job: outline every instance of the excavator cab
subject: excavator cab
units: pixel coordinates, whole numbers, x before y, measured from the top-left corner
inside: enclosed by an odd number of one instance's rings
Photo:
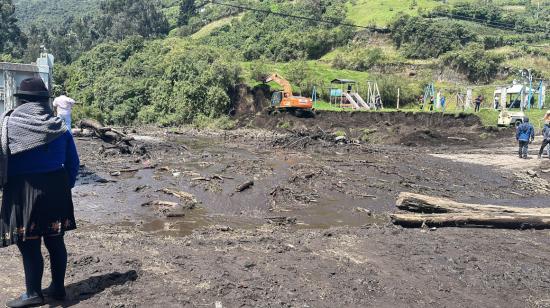
[[[280,92],[274,92],[272,96],[271,102],[271,106],[274,107],[280,106],[281,102],[283,98],[283,93],[279,91]]]

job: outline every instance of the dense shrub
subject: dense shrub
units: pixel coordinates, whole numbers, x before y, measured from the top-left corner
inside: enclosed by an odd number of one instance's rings
[[[425,19],[421,17],[412,17],[405,15],[400,17],[390,26],[392,33],[392,38],[397,48],[402,50],[403,54],[410,58],[418,58],[423,59],[437,57],[449,51],[458,49],[475,40],[476,36],[474,32],[460,24],[452,21],[433,20]]]
[[[464,49],[451,52],[445,55],[442,59],[443,64],[453,67],[456,70],[466,75],[468,79],[473,82],[488,82],[495,77],[499,70],[500,66],[504,59],[502,56],[496,55],[485,51],[482,45],[477,43],[473,43],[466,46]]]
[[[451,6],[441,6],[434,9],[430,14],[437,16],[451,16],[454,18],[474,21],[487,24],[494,27],[523,32],[533,32],[550,33],[550,6],[546,5],[538,6],[531,3],[531,1],[523,1],[517,4],[526,5],[526,11],[505,11],[501,5],[489,1],[479,2],[460,2]]]
[[[240,67],[227,52],[207,46],[197,46],[179,39],[160,41],[144,42],[138,38],[132,38],[117,44],[102,44],[83,56],[69,67],[69,76],[65,83],[68,93],[75,96],[83,108],[75,114],[81,116],[92,116],[110,124],[131,124],[136,122],[153,123],[164,125],[174,125],[191,122],[199,115],[210,117],[216,117],[227,114],[231,104],[231,97],[235,84],[240,80]]]
[[[419,84],[412,84],[409,80],[396,76],[381,75],[377,75],[372,78],[377,81],[380,92],[381,97],[385,107],[396,107],[398,90],[399,89],[400,106],[402,107],[408,105],[414,104],[418,101],[416,100],[420,92],[421,94],[423,89],[419,88]]]

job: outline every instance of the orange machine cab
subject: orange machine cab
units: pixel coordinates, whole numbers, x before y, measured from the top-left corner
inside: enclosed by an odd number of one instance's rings
[[[272,106],[278,108],[288,108],[307,109],[311,109],[313,106],[313,101],[309,98],[297,96],[289,96],[285,94],[281,91],[273,93],[272,99]]]

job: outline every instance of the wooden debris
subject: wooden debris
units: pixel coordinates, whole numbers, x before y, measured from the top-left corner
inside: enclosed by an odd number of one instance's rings
[[[236,187],[236,192],[241,192],[250,188],[254,185],[254,181],[250,180]]]
[[[159,206],[173,208],[177,207],[179,204],[176,202],[166,201],[160,200],[157,200],[153,201],[149,201],[142,204],[143,207],[150,206]]]
[[[360,213],[364,213],[370,216],[372,215],[372,214],[371,210],[364,208],[360,207],[356,207],[354,210],[354,212]]]
[[[133,138],[116,129],[110,127],[106,127],[97,121],[89,119],[84,119],[79,122],[79,128],[83,131],[87,129],[93,133],[93,135],[103,140],[104,141],[113,145],[122,153],[128,154],[132,153],[134,148],[130,141],[134,140]],[[141,147],[140,151],[145,151],[145,149]],[[104,149],[109,149],[108,147],[104,147]]]
[[[462,141],[468,141],[468,139],[467,138],[459,137],[455,137],[449,136],[451,137],[446,137],[451,140]]]
[[[165,189],[158,190],[160,191],[170,195],[172,195],[181,199],[188,202],[192,202],[196,203],[197,202],[195,198],[192,194],[186,192],[180,191],[175,190],[167,188],[163,188]]]
[[[150,164],[152,165],[147,165],[143,167],[133,168],[129,168],[112,171],[109,174],[112,176],[119,176],[123,173],[128,173],[137,172],[141,170],[150,169],[155,169],[157,166],[157,164]]]
[[[431,227],[472,227],[481,226],[499,228],[524,229],[530,228],[541,229],[550,228],[550,208],[525,208],[506,206],[473,204],[456,202],[449,199],[410,193],[401,193],[397,201],[396,205],[399,209],[415,213],[399,213],[390,215],[393,222],[406,227],[420,227],[424,226]]]
[[[456,202],[449,199],[429,196],[418,194],[404,192],[399,195],[396,205],[399,209],[412,212],[431,213],[457,213],[472,212],[485,213],[489,212],[494,213],[513,213],[522,214],[526,213],[533,214],[550,215],[550,208],[525,208],[504,206],[492,205],[486,205],[462,203]]]
[[[182,200],[184,203],[183,209],[191,210],[195,208],[199,203],[192,194],[186,192],[174,190],[174,189],[165,188],[157,191],[162,192],[166,194],[174,196]]]
[[[297,218],[293,217],[279,216],[275,217],[267,217],[265,218],[268,223],[271,224],[279,226],[290,225],[295,225],[297,222]]]
[[[550,228],[550,216],[531,215],[527,214],[483,213],[449,213],[445,214],[394,214],[390,215],[393,222],[406,227],[420,227],[423,225],[430,227],[469,227],[482,226],[498,228],[519,229],[543,229]]]
[[[234,179],[231,177],[226,177],[219,175],[214,175],[210,177],[197,177],[190,179],[193,181],[210,181],[215,180],[224,181],[224,179]]]
[[[178,218],[185,217],[185,213],[169,213],[165,215],[167,216],[165,217],[170,218]]]
[[[201,177],[194,177],[196,178],[192,178],[191,181],[211,181],[211,178]]]

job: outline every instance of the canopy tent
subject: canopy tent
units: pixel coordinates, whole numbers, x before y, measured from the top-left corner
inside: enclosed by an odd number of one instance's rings
[[[537,104],[539,109],[544,108],[545,94],[545,86],[543,81],[540,81],[538,87],[531,86],[519,84],[515,84],[511,86],[507,87],[500,87],[495,90],[494,95],[495,101],[499,100],[499,105],[508,107],[508,102],[510,102],[510,108],[525,108],[529,109]],[[539,99],[535,99],[536,96]]]
[[[522,84],[517,84],[510,87],[506,87],[506,92],[504,92],[508,95],[515,94],[521,94],[523,89],[523,93],[528,93],[530,90],[531,89],[527,86],[521,85]],[[494,91],[495,97],[498,93],[499,96],[502,92],[502,88],[499,88]],[[537,90],[533,89],[531,90],[536,91]]]

